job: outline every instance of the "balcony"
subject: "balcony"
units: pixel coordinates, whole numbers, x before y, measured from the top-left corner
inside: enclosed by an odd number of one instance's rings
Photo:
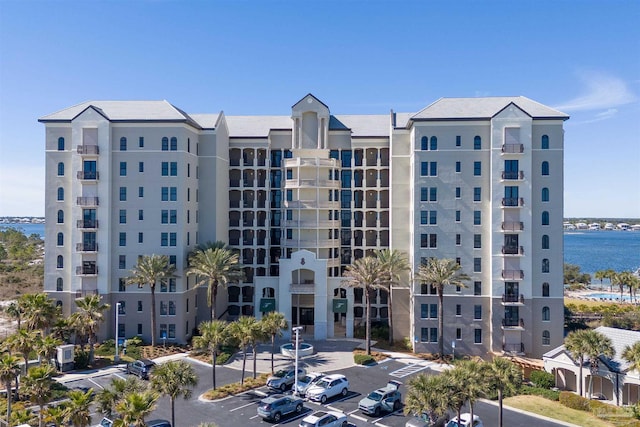
[[[507,255],[524,255],[524,250],[523,246],[513,246],[510,245],[506,246],[502,246],[502,254]]]
[[[503,198],[502,201],[502,206],[505,207],[520,207],[524,206],[524,198],[520,197],[511,197],[509,198]]]
[[[504,180],[523,180],[524,178],[524,172],[522,171],[502,171],[501,175],[501,179]]]
[[[81,155],[98,155],[99,153],[99,147],[96,145],[78,145],[77,148],[77,153]]]
[[[518,154],[523,153],[524,149],[524,148],[523,144],[503,144],[502,147],[502,153],[505,154]]]
[[[288,208],[316,208],[339,209],[340,207],[340,201],[329,201],[307,200],[301,200],[299,201],[285,201],[285,206]]]
[[[340,181],[336,180],[308,179],[292,179],[285,181],[285,187],[288,188],[332,188],[336,189],[340,188]]]
[[[293,294],[314,294],[315,292],[315,283],[311,282],[313,283],[304,283],[302,284],[298,283],[294,283],[290,284],[290,293]]]
[[[522,294],[519,295],[515,294],[503,294],[502,297],[502,303],[525,304],[524,303],[524,295]]]
[[[503,344],[502,348],[504,352],[509,353],[511,353],[524,354],[525,352],[523,343],[512,343],[510,344]]]
[[[331,159],[309,158],[292,158],[284,160],[284,167],[309,166],[315,166],[334,167],[338,164],[336,159]]]
[[[511,232],[516,231],[522,231],[524,230],[524,226],[523,222],[520,222],[516,221],[514,222],[502,222],[502,223],[501,227],[502,231],[507,231]]]
[[[299,227],[302,228],[309,228],[313,229],[318,228],[339,228],[339,220],[329,220],[307,221],[285,220],[285,227],[295,228]]]
[[[91,243],[78,243],[76,246],[76,251],[79,252],[97,252],[98,250],[98,244],[95,242]]]
[[[82,298],[86,296],[93,295],[97,295],[99,294],[98,289],[84,289],[75,291],[76,299],[78,298]]]
[[[507,328],[524,328],[524,322],[522,318],[503,318],[502,321],[502,327]]]
[[[86,264],[88,265],[78,266],[76,268],[76,275],[81,276],[94,276],[98,274],[98,267],[94,264]]]
[[[77,228],[80,229],[97,229],[98,227],[98,220],[78,220],[77,223]]]
[[[78,197],[77,200],[77,205],[82,206],[98,206],[99,202],[98,197]]]
[[[523,270],[502,270],[501,274],[503,279],[508,280],[520,280],[524,279],[524,274]]]
[[[78,171],[77,174],[77,179],[82,180],[98,180],[99,178],[99,173],[96,171]]]

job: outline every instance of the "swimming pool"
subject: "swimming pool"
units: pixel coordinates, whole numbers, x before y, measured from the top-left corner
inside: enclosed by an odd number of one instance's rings
[[[585,296],[589,298],[600,299],[618,301],[620,300],[620,293],[610,293],[606,292],[608,293],[590,293]],[[627,293],[623,295],[623,300],[626,301],[630,301],[630,297]]]

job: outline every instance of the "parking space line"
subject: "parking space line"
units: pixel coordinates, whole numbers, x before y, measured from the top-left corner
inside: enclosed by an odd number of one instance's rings
[[[253,402],[246,404],[242,406],[229,410],[229,412],[232,412],[246,407],[256,404]]]
[[[373,424],[379,427],[391,427],[389,426],[384,424],[378,423]]]
[[[92,378],[87,378],[87,380],[96,385],[99,387],[101,388],[99,389],[104,389],[104,387],[99,384],[91,379]]]
[[[350,415],[359,411],[359,409],[356,409],[352,411],[347,413],[347,415]]]
[[[287,423],[291,421],[298,420],[296,419],[302,418],[308,415],[308,413],[306,412],[301,414],[300,414],[295,417],[289,418],[288,418],[285,420]],[[282,425],[280,424],[276,424],[272,427],[276,427]]]
[[[412,364],[414,365],[409,365],[388,374],[391,376],[393,376],[398,378],[402,378],[428,368],[428,366],[426,366],[418,364]]]
[[[114,373],[113,375],[121,379],[126,380],[127,377],[125,377],[121,375],[117,374],[119,373]]]
[[[384,416],[379,418],[372,421],[370,421],[374,424],[378,425],[378,422],[382,420],[395,414],[401,413],[402,411],[402,409],[401,409],[391,412]]]
[[[350,414],[350,416],[361,421],[368,422],[369,420],[367,418],[357,415]]]

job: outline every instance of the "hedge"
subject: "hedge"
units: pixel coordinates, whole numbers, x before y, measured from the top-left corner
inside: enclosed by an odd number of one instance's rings
[[[563,391],[559,395],[559,402],[565,406],[574,409],[584,411],[589,411],[590,407],[589,404],[590,400],[575,394],[571,392]]]
[[[361,365],[367,365],[374,364],[375,360],[372,356],[364,354],[354,354],[354,363]]]

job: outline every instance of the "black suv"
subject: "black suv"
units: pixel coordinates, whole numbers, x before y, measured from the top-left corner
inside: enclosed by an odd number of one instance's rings
[[[151,360],[147,359],[140,359],[133,362],[127,363],[127,373],[135,375],[143,379],[149,379],[149,374],[152,368],[155,367],[155,363]]]

